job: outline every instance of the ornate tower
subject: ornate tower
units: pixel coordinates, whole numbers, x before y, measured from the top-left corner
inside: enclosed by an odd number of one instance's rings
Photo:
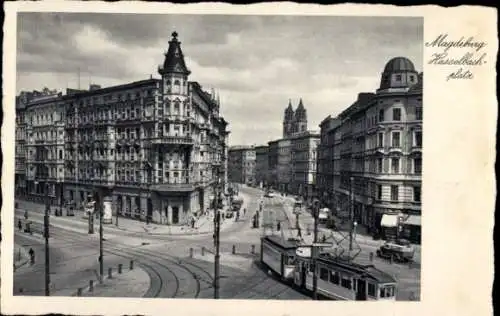
[[[190,73],[185,63],[183,54],[181,48],[181,43],[177,38],[178,34],[174,31],[168,47],[163,65],[159,67],[158,71],[162,78],[161,81],[160,93],[156,113],[155,131],[156,137],[162,139],[157,145],[156,151],[157,157],[155,169],[163,172],[163,183],[186,183],[189,179],[189,167],[191,163],[192,137],[189,122],[186,118],[190,115],[190,107],[188,85],[188,77]],[[176,172],[171,172],[170,163],[177,166]]]
[[[284,112],[283,129],[283,136],[284,138],[290,136],[292,133],[293,124],[294,116],[294,112],[292,107],[291,100],[289,100],[289,104],[287,108],[286,108]]]
[[[299,104],[295,112],[294,123],[294,132],[296,133],[305,132],[307,129],[307,113],[302,101],[302,99],[300,99]]]

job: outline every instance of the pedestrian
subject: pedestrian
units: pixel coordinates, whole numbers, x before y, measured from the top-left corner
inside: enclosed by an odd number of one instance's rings
[[[280,231],[281,227],[281,223],[278,221],[277,226],[277,230]]]
[[[28,210],[25,210],[24,216],[27,221],[28,218]]]
[[[246,208],[244,208],[243,213],[244,217],[246,214]]]
[[[297,236],[298,238],[302,239],[302,235],[301,228],[299,227],[297,228],[298,232],[297,230]]]
[[[30,248],[29,252],[31,265],[33,265],[35,262],[35,253],[33,249],[34,248]]]
[[[22,229],[22,223],[20,218],[18,221],[18,226],[20,232]]]
[[[322,242],[325,243],[326,241],[326,237],[324,234],[322,237]]]

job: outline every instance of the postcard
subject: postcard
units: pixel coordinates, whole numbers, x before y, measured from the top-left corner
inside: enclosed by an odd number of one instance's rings
[[[444,8],[436,6],[406,7],[349,4],[328,6],[276,3],[237,6],[222,3],[182,5],[160,3],[50,2],[9,2],[5,7],[3,125],[1,301],[5,314],[45,314],[232,315],[236,314],[297,315],[304,313],[350,315],[491,315],[491,290],[493,275],[494,162],[497,109],[494,68],[498,46],[495,9],[475,6]]]

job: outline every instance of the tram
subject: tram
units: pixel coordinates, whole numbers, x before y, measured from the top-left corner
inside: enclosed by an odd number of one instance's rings
[[[315,267],[317,275],[317,294],[327,299],[338,300],[395,300],[397,285],[396,279],[390,275],[378,269],[373,265],[364,265],[336,257],[328,253],[322,253],[316,258],[316,268],[315,266],[310,256],[306,257],[297,256],[294,272],[294,285],[306,291],[313,291],[313,274]]]
[[[261,238],[261,243],[260,260],[262,264],[266,266],[282,279],[284,281],[293,282],[295,265],[296,251],[300,245],[300,241],[293,239],[286,240],[276,236],[265,236]]]

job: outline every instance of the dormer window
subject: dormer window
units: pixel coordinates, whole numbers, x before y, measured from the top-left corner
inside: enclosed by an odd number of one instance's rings
[[[402,76],[400,75],[396,75],[396,81],[401,81],[402,80]]]

